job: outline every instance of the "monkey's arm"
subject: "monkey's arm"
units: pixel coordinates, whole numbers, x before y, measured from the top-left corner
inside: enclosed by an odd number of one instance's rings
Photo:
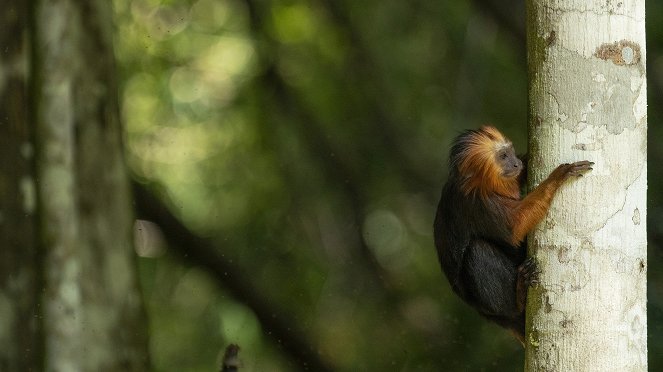
[[[562,164],[555,169],[548,178],[544,181],[522,200],[515,203],[513,210],[512,227],[512,243],[515,247],[520,244],[528,233],[544,218],[550,206],[552,199],[559,188],[565,180],[572,176],[579,177],[586,171],[591,170],[594,163],[587,161],[582,161],[570,164]]]

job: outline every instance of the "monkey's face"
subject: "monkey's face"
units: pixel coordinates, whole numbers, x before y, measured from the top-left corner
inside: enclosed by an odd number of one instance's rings
[[[496,151],[496,163],[501,167],[501,173],[502,177],[509,178],[515,178],[521,173],[523,166],[522,162],[516,155],[513,147],[510,143],[508,146],[504,146],[500,148]]]

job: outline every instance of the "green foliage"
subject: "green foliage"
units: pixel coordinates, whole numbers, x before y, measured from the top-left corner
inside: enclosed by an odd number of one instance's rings
[[[121,71],[122,100],[128,161],[136,177],[163,184],[172,201],[171,210],[195,233],[209,238],[272,307],[292,328],[301,331],[322,360],[340,370],[495,370],[517,370],[523,365],[520,345],[504,331],[485,321],[454,297],[439,268],[432,241],[432,221],[437,198],[446,173],[447,145],[459,130],[489,122],[501,127],[523,152],[526,138],[526,70],[523,47],[512,31],[468,3],[443,1],[396,1],[200,0],[196,1],[116,0],[116,53]],[[253,311],[239,296],[229,297],[225,287],[195,268],[184,267],[167,255],[141,259],[141,274],[151,325],[151,356],[157,371],[216,370],[226,344],[239,343],[244,370],[271,371],[302,369],[278,340],[265,332]],[[662,219],[659,177],[651,179],[652,219]],[[660,80],[663,63],[657,56],[663,37],[656,37],[648,47]],[[649,262],[652,286],[662,281],[659,254]],[[650,163],[662,160],[660,146],[650,146]],[[648,25],[659,25],[662,12],[648,11]],[[660,309],[663,294],[653,291],[650,304]],[[651,367],[663,366],[660,355],[651,355]],[[652,117],[660,117],[656,102],[650,108]],[[650,34],[660,36],[663,29],[657,26]],[[508,1],[514,12],[525,12]],[[653,127],[651,138],[663,129]],[[661,331],[650,334],[660,341]]]

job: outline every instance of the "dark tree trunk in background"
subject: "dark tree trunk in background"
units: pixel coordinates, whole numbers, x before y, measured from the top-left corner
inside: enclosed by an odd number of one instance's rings
[[[0,67],[0,135],[2,158],[0,178],[0,231],[10,244],[2,244],[0,319],[8,325],[0,327],[1,370],[43,369],[54,371],[143,371],[149,369],[145,319],[138,285],[132,235],[133,220],[130,190],[123,157],[112,40],[112,15],[110,1],[49,1],[45,0],[26,5],[19,1],[3,6]]]
[[[39,369],[39,355],[37,300],[37,251],[34,177],[32,131],[29,125],[30,113],[28,102],[30,49],[28,41],[28,4],[22,0],[7,0],[0,14],[0,41],[0,323],[0,371],[23,371]]]

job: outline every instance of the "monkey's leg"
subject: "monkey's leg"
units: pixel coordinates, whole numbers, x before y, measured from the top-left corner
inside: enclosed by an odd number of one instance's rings
[[[508,256],[504,254],[501,246],[482,240],[474,240],[467,249],[460,276],[465,288],[469,294],[468,299],[482,314],[506,317],[515,317],[521,313],[517,306],[516,295],[516,283],[518,275],[517,266]]]

